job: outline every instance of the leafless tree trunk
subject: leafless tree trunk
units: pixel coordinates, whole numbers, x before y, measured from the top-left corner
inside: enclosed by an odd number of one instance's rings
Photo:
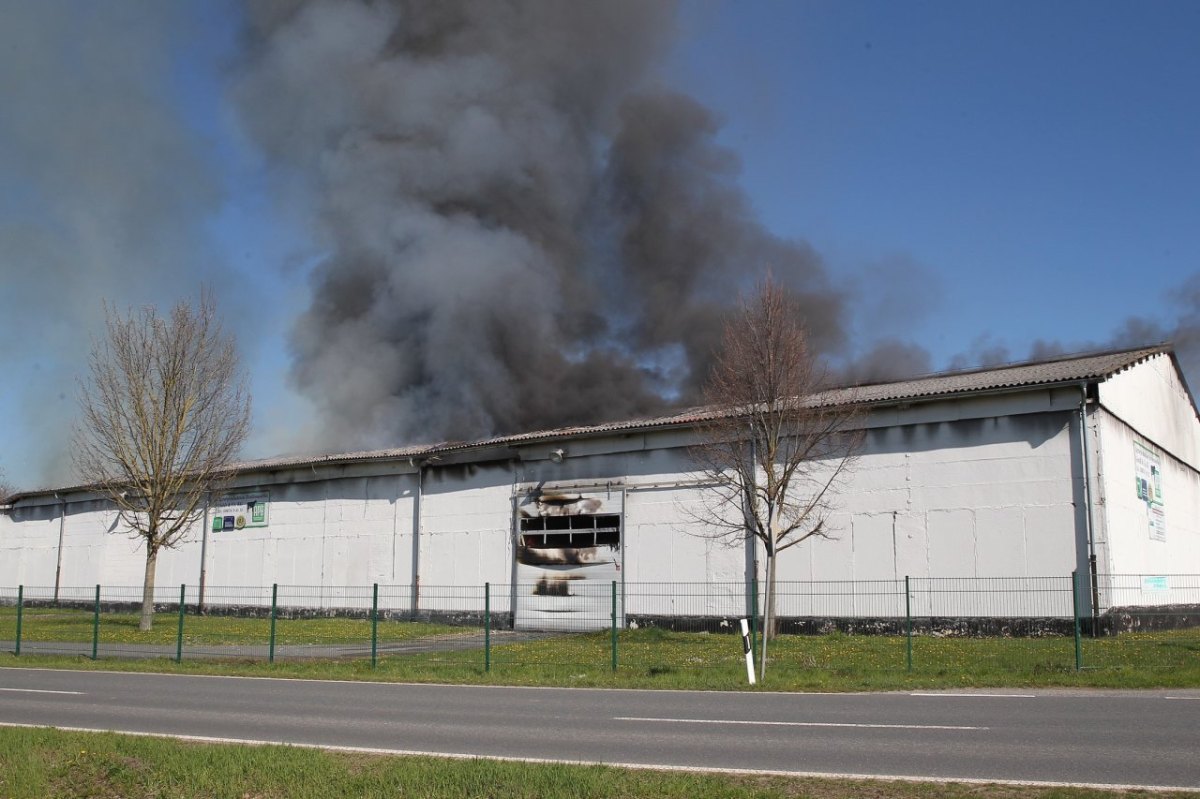
[[[158,554],[157,549],[152,549],[148,544],[145,566],[143,588],[141,616],[138,629],[145,630],[151,629],[153,615],[155,578]]]
[[[145,543],[146,563],[140,630],[151,629],[155,573],[159,551],[177,546],[202,512],[204,497],[225,475],[248,431],[251,403],[232,337],[223,333],[212,294],[203,292],[198,308],[180,302],[165,319],[151,307],[122,316],[106,306],[106,334],[92,346],[89,379],[80,384],[81,421],[76,425],[74,455],[79,475],[109,497],[126,529]]]
[[[702,516],[702,534],[734,545],[752,537],[762,544],[766,558],[764,618],[760,673],[765,676],[767,641],[773,636],[777,624],[776,559],[780,553],[812,537],[830,537],[829,521],[838,485],[852,465],[862,439],[859,408],[850,389],[828,390],[825,372],[809,345],[799,311],[784,288],[767,277],[754,298],[743,301],[740,311],[729,321],[704,393],[709,406],[702,426],[702,440],[691,452],[707,484],[712,485]]]
[[[4,504],[8,497],[15,493],[14,487],[6,481],[4,470],[0,467],[0,504]]]

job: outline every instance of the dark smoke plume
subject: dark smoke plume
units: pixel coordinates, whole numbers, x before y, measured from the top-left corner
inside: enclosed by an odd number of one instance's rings
[[[350,2],[252,4],[247,54],[233,92],[246,129],[280,168],[301,175],[314,200],[325,255],[312,274],[312,304],[295,326],[293,381],[322,411],[326,447],[377,446],[400,441],[468,437],[625,417],[696,399],[725,310],[767,268],[799,296],[819,350],[834,353],[844,344],[844,302],[815,253],[804,243],[781,240],[762,229],[738,185],[737,157],[717,142],[718,119],[692,98],[657,87],[654,73],[671,40],[674,7],[667,3],[638,0],[598,3],[521,0]]]
[[[840,383],[862,385],[900,380],[931,373],[934,369],[931,357],[927,350],[913,343],[894,339],[887,339],[876,344],[868,351],[850,363],[840,374]]]
[[[1200,381],[1200,273],[1195,273],[1181,284],[1165,294],[1164,313],[1157,317],[1129,316],[1105,339],[1083,339],[1067,342],[1037,338],[1032,344],[1026,358],[1032,360],[1048,359],[1068,354],[1108,349],[1136,348],[1168,343],[1172,345],[1185,377],[1194,389]],[[985,333],[976,339],[969,350],[954,356],[948,367],[954,369],[996,365],[1014,360],[1007,346]]]
[[[993,367],[1012,362],[1020,359],[1011,354],[1008,346],[997,340],[990,334],[984,333],[973,339],[968,349],[953,356],[950,361],[947,368],[951,370],[957,370],[981,367]]]
[[[1167,295],[1167,307],[1172,311],[1158,318],[1138,317],[1128,317],[1109,340],[1108,345],[1116,347],[1135,346],[1170,341],[1174,346],[1181,367],[1194,390],[1200,387],[1200,273],[1195,273]]]

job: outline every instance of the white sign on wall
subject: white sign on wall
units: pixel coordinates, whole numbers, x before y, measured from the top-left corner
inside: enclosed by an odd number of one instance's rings
[[[1165,591],[1169,590],[1169,582],[1167,576],[1143,576],[1143,591]]]
[[[1161,464],[1160,456],[1155,452],[1135,442],[1134,450],[1136,490],[1138,499],[1144,502],[1146,508],[1149,537],[1154,540],[1165,541],[1166,536]]]
[[[228,532],[242,529],[269,526],[269,492],[263,492],[226,494],[214,500],[210,507],[211,527],[212,532]]]

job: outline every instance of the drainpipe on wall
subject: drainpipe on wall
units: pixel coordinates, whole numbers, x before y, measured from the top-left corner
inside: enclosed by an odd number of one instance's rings
[[[66,502],[56,491],[53,496],[60,502],[60,520],[58,541],[56,571],[55,575],[54,592],[54,602],[57,603],[59,599],[63,558],[65,524]]]
[[[510,524],[512,539],[510,545],[510,577],[509,610],[510,614],[509,629],[515,628],[517,605],[518,581],[518,570],[517,549],[522,543],[519,516],[519,509],[520,497],[518,489],[519,485],[528,483],[528,478],[519,453],[513,463],[513,475],[511,519]]]
[[[1090,450],[1088,440],[1087,409],[1087,383],[1080,384],[1081,398],[1079,410],[1081,443],[1083,466],[1083,488],[1086,507],[1086,526],[1088,557],[1088,570],[1091,588],[1091,614],[1094,619],[1098,608],[1097,565],[1094,537],[1095,524],[1092,498],[1091,483]]]
[[[411,609],[414,619],[419,609],[420,599],[420,543],[422,528],[422,514],[423,474],[426,464],[425,462],[416,462],[417,472],[417,488],[414,500],[414,514],[412,556]]]

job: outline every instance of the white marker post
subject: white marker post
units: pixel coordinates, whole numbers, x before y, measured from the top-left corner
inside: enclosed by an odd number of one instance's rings
[[[740,619],[745,660],[749,684],[754,685],[756,682],[754,671],[753,656],[751,644],[749,627],[747,619]]]

